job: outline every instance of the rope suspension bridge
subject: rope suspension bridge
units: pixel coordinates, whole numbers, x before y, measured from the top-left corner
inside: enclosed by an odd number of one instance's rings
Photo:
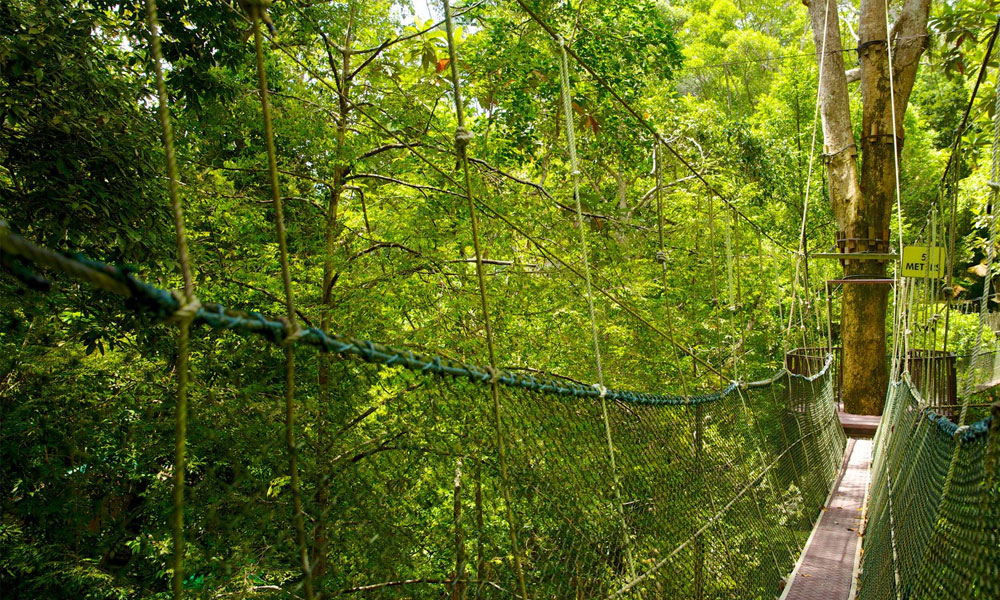
[[[164,471],[172,496],[170,570],[173,597],[550,598],[773,598],[783,592],[794,598],[800,579],[788,580],[811,544],[841,474],[848,442],[838,417],[834,347],[821,292],[808,284],[805,206],[798,251],[790,250],[745,214],[523,1],[519,7],[551,37],[557,62],[580,263],[562,257],[476,194],[451,6],[444,0],[459,177],[444,171],[404,138],[395,140],[455,187],[467,203],[468,234],[474,253],[479,312],[486,345],[486,364],[473,364],[300,325],[290,269],[262,30],[269,1],[240,0],[251,25],[286,314],[271,316],[198,300],[188,252],[155,0],[148,0],[148,21],[182,289],[174,292],[145,282],[131,269],[44,248],[0,221],[0,265],[32,291],[48,292],[52,273],[124,298],[143,326],[162,321],[178,328],[172,464]],[[648,136],[654,158],[657,253],[664,289],[669,288],[662,198],[664,154],[685,168],[725,207],[726,280],[714,302],[716,312],[739,304],[739,225],[756,233],[761,266],[767,243],[794,263],[784,349],[793,337],[819,352],[802,365],[786,364],[769,378],[750,381],[736,343],[715,350],[732,353],[725,367],[714,366],[677,337],[668,313],[661,327],[602,286],[591,268],[572,111],[573,64],[609,93]],[[933,300],[931,273],[923,278],[896,278],[892,380],[882,421],[872,445],[874,459],[857,584],[858,598],[999,598],[1000,586],[1000,404],[976,421],[969,403],[988,354],[977,344],[958,406],[936,406],[931,370],[910,367],[921,352],[937,347],[936,330],[942,319]],[[500,368],[485,275],[481,216],[505,223],[582,282],[596,381],[591,385],[534,369],[527,372]],[[192,436],[188,428],[192,336],[204,328],[268,341],[284,351],[284,404],[242,415],[241,431]],[[597,298],[616,304],[670,347],[681,394],[606,386]],[[948,161],[941,193],[916,241],[933,245],[944,236],[946,200],[955,215],[957,159]],[[265,460],[253,471],[227,442],[233,436],[256,437]],[[996,225],[992,216],[978,342],[986,326]],[[996,206],[1000,184],[1000,106],[995,121],[990,206]],[[296,380],[296,363],[319,359],[324,370],[318,389]],[[231,513],[235,495],[286,511],[286,520],[274,519],[275,510]],[[311,444],[328,464],[322,470],[296,430],[296,418],[308,419]],[[198,409],[219,420],[233,409],[220,402]],[[398,136],[355,104],[356,111],[392,137]],[[380,480],[392,497],[369,493],[372,480]]]

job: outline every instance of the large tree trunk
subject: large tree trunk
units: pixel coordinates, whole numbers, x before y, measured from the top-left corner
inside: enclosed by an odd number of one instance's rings
[[[890,35],[887,29],[885,0],[861,0],[858,26],[861,94],[863,108],[860,146],[862,162],[860,172],[857,165],[858,148],[852,129],[847,76],[845,72],[836,0],[813,0],[808,4],[818,59],[821,66],[820,97],[826,163],[829,174],[829,197],[838,229],[848,240],[845,250],[859,252],[881,250],[878,240],[889,230],[895,197],[895,167],[903,140],[903,117],[913,85],[920,56],[926,46],[926,28],[929,0],[906,0]],[[868,283],[844,285],[841,329],[843,383],[842,394],[846,412],[862,414],[880,414],[888,385],[886,330],[885,326],[890,286]],[[865,279],[883,279],[886,274],[886,263],[873,260],[845,260],[844,276]],[[890,83],[888,42],[892,41],[892,89]],[[893,127],[893,96],[895,100],[895,131]]]

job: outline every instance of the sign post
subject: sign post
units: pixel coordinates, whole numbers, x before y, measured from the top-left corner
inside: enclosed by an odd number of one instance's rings
[[[906,277],[929,277],[937,279],[944,277],[945,270],[944,265],[945,252],[943,247],[937,246],[932,247],[922,246],[905,246],[902,252],[902,275]]]

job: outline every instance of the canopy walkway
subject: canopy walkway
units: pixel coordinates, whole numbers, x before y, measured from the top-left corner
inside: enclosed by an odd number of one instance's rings
[[[153,3],[150,19],[183,290],[172,292],[143,281],[133,270],[43,248],[0,223],[0,264],[29,288],[45,292],[51,283],[39,272],[54,273],[125,298],[143,326],[163,321],[179,328],[174,459],[161,478],[173,495],[171,563],[174,596],[222,597],[509,598],[775,598],[847,598],[854,585],[860,598],[999,598],[1000,587],[1000,405],[983,419],[966,424],[968,394],[956,421],[935,412],[909,374],[903,339],[892,359],[894,380],[875,440],[848,442],[836,411],[833,347],[805,373],[782,368],[765,380],[732,382],[710,393],[681,374],[683,394],[605,387],[593,301],[601,291],[592,282],[584,227],[579,227],[582,267],[598,381],[591,385],[559,377],[497,368],[477,217],[492,210],[475,197],[466,154],[470,137],[465,125],[449,5],[445,4],[458,129],[455,142],[463,181],[450,179],[468,200],[470,236],[474,245],[488,364],[471,364],[298,325],[289,267],[260,28],[266,3],[246,2],[252,20],[287,313],[279,318],[199,301],[194,292],[180,206]],[[284,350],[284,405],[239,415],[241,431],[187,436],[189,337],[200,328],[267,340]],[[322,479],[312,477],[315,461],[296,436],[296,414],[317,411],[322,393],[296,393],[295,360],[312,360],[304,346],[323,352],[330,403],[312,424],[318,450],[333,466]],[[233,496],[254,499],[260,506],[287,503],[288,521],[275,522],[253,512],[230,512]],[[524,4],[523,9],[557,39],[563,87],[568,83],[571,57],[603,86],[609,86]],[[227,441],[233,435],[255,441],[267,467],[253,470]],[[717,371],[675,340],[669,318],[661,329],[648,322],[676,352],[710,372]],[[903,310],[921,288],[900,284],[896,330],[912,314]],[[713,194],[730,203],[651,128],[657,158],[664,148],[695,172]],[[202,407],[204,421],[231,416],[232,406],[220,400]],[[255,564],[233,560],[236,548],[254,548]],[[578,175],[571,120],[566,130],[575,179]],[[378,479],[391,495],[373,495],[365,484]],[[864,530],[863,551],[855,561],[858,527]],[[246,530],[260,531],[260,540],[245,539]],[[643,127],[652,126],[622,101]],[[732,219],[750,221],[732,205]],[[874,459],[869,476],[866,467],[868,448]],[[861,507],[868,477],[867,512]],[[582,224],[578,188],[575,213]],[[662,211],[658,239],[663,252]]]

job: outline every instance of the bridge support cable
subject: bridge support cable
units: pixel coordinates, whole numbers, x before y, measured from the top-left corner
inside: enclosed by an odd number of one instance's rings
[[[984,79],[997,38],[1000,33],[1000,16],[998,18],[988,42],[983,61],[980,67],[969,101],[962,119],[956,131],[951,153],[942,178],[942,184],[950,173],[951,177],[951,185],[947,188],[950,208],[950,224],[948,240],[948,265],[946,289],[946,305],[943,346],[946,351],[947,347],[950,325],[950,316],[952,300],[952,275],[954,264],[957,214],[958,184],[960,179],[961,163],[961,143],[977,93]]]
[[[183,597],[184,567],[184,510],[187,436],[188,388],[190,373],[190,325],[200,304],[195,294],[186,237],[182,205],[179,192],[179,181],[167,90],[163,74],[163,58],[159,32],[156,0],[146,0],[147,20],[158,104],[158,116],[161,128],[161,139],[164,150],[171,213],[174,221],[177,255],[183,281],[183,309],[178,313],[177,358],[176,370],[177,380],[175,415],[173,482],[171,525],[172,549],[173,556],[171,585],[173,598],[178,599]]]
[[[252,23],[258,85],[260,94],[266,151],[268,160],[268,173],[274,209],[274,219],[279,248],[279,255],[288,325],[286,338],[282,342],[285,358],[285,435],[296,538],[306,600],[314,599],[313,578],[305,532],[305,521],[298,461],[298,446],[295,435],[295,368],[294,341],[303,334],[297,323],[294,295],[292,288],[288,248],[278,170],[265,61],[261,24],[271,0],[240,0],[247,9]]]
[[[465,117],[450,0],[443,0],[446,30],[457,127],[455,134],[455,146],[457,158],[462,166],[475,254],[478,291],[488,351],[490,374],[497,374],[495,347],[492,329],[486,288],[475,196],[473,191],[467,153],[467,148],[473,135],[465,126]],[[529,598],[527,591],[517,530],[517,522],[510,491],[508,468],[499,387],[495,375],[490,382],[494,421],[496,432],[496,444],[501,473],[501,485],[503,492],[511,546],[520,597],[525,600]],[[603,401],[604,392],[602,387],[601,396]],[[459,573],[455,576],[461,578],[463,574]]]
[[[579,237],[581,260],[585,277],[585,288],[598,388],[601,392],[601,406],[617,509],[621,519],[623,544],[628,576],[635,575],[635,566],[628,525],[626,521],[623,508],[618,469],[611,425],[608,416],[607,401],[604,394],[605,384],[601,356],[597,319],[595,313],[587,238],[583,218],[579,186],[579,180],[581,173],[578,159],[572,108],[572,89],[565,47],[561,39],[558,44],[559,52],[560,88],[570,165],[576,221]],[[666,318],[667,330],[676,358],[677,352],[677,344],[673,337],[671,318]],[[684,396],[689,395],[683,373],[681,374]],[[659,207],[659,187],[661,183],[658,178],[656,194]],[[661,247],[662,252],[662,214],[660,215]]]

